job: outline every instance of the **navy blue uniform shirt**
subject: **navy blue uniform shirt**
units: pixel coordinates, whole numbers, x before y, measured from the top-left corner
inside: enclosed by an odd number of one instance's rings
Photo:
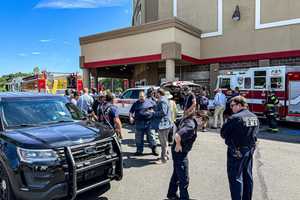
[[[185,98],[184,109],[185,110],[186,110],[192,106],[194,100],[195,102],[196,100],[196,98],[194,94],[193,93],[189,93],[187,97]]]
[[[221,130],[221,137],[225,139],[225,143],[229,146],[234,147],[242,147],[246,146],[250,147],[254,146],[257,139],[256,136],[259,130],[259,121],[256,115],[246,109],[242,109],[241,111],[232,115],[223,126]]]
[[[101,121],[108,124],[109,126],[108,121],[112,127],[115,128],[114,119],[117,117],[119,117],[119,112],[118,108],[114,105],[110,103],[106,103],[99,106],[98,113],[99,113],[98,116],[100,116],[99,121]]]

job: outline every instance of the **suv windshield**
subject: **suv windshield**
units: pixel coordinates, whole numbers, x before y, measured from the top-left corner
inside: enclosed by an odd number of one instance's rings
[[[73,121],[72,114],[68,109],[64,101],[56,99],[46,99],[48,100],[40,99],[32,99],[28,100],[11,100],[2,102],[3,115],[3,119],[5,123],[8,127],[29,126],[35,126],[45,124]]]

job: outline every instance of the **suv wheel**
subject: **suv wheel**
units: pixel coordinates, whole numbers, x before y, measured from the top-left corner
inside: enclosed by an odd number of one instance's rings
[[[0,200],[15,200],[9,180],[7,173],[1,162],[0,164]]]

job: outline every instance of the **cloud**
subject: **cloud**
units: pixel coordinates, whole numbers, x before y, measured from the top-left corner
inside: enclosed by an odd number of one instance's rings
[[[26,57],[28,55],[25,53],[18,53],[17,55],[21,57]]]
[[[42,40],[38,40],[43,43],[47,43],[53,41],[50,39],[40,39]]]
[[[69,9],[86,8],[90,8],[109,7],[120,6],[129,1],[130,0],[42,0],[34,7],[37,8],[45,8],[64,9]]]
[[[42,53],[38,52],[32,52],[32,55],[40,55]]]
[[[71,45],[71,43],[67,41],[62,42],[66,45]]]

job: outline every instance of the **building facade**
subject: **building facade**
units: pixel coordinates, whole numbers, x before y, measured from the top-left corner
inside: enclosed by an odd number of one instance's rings
[[[138,83],[142,82],[148,84],[158,84],[162,81],[179,79],[188,80],[207,85],[211,88],[215,88],[216,76],[230,70],[237,70],[250,67],[288,65],[300,65],[300,7],[300,0],[251,0],[245,1],[227,0],[133,0],[132,27],[80,38],[81,50],[81,66],[83,70],[88,84],[89,75],[105,77],[110,76],[118,78],[126,78]]]

